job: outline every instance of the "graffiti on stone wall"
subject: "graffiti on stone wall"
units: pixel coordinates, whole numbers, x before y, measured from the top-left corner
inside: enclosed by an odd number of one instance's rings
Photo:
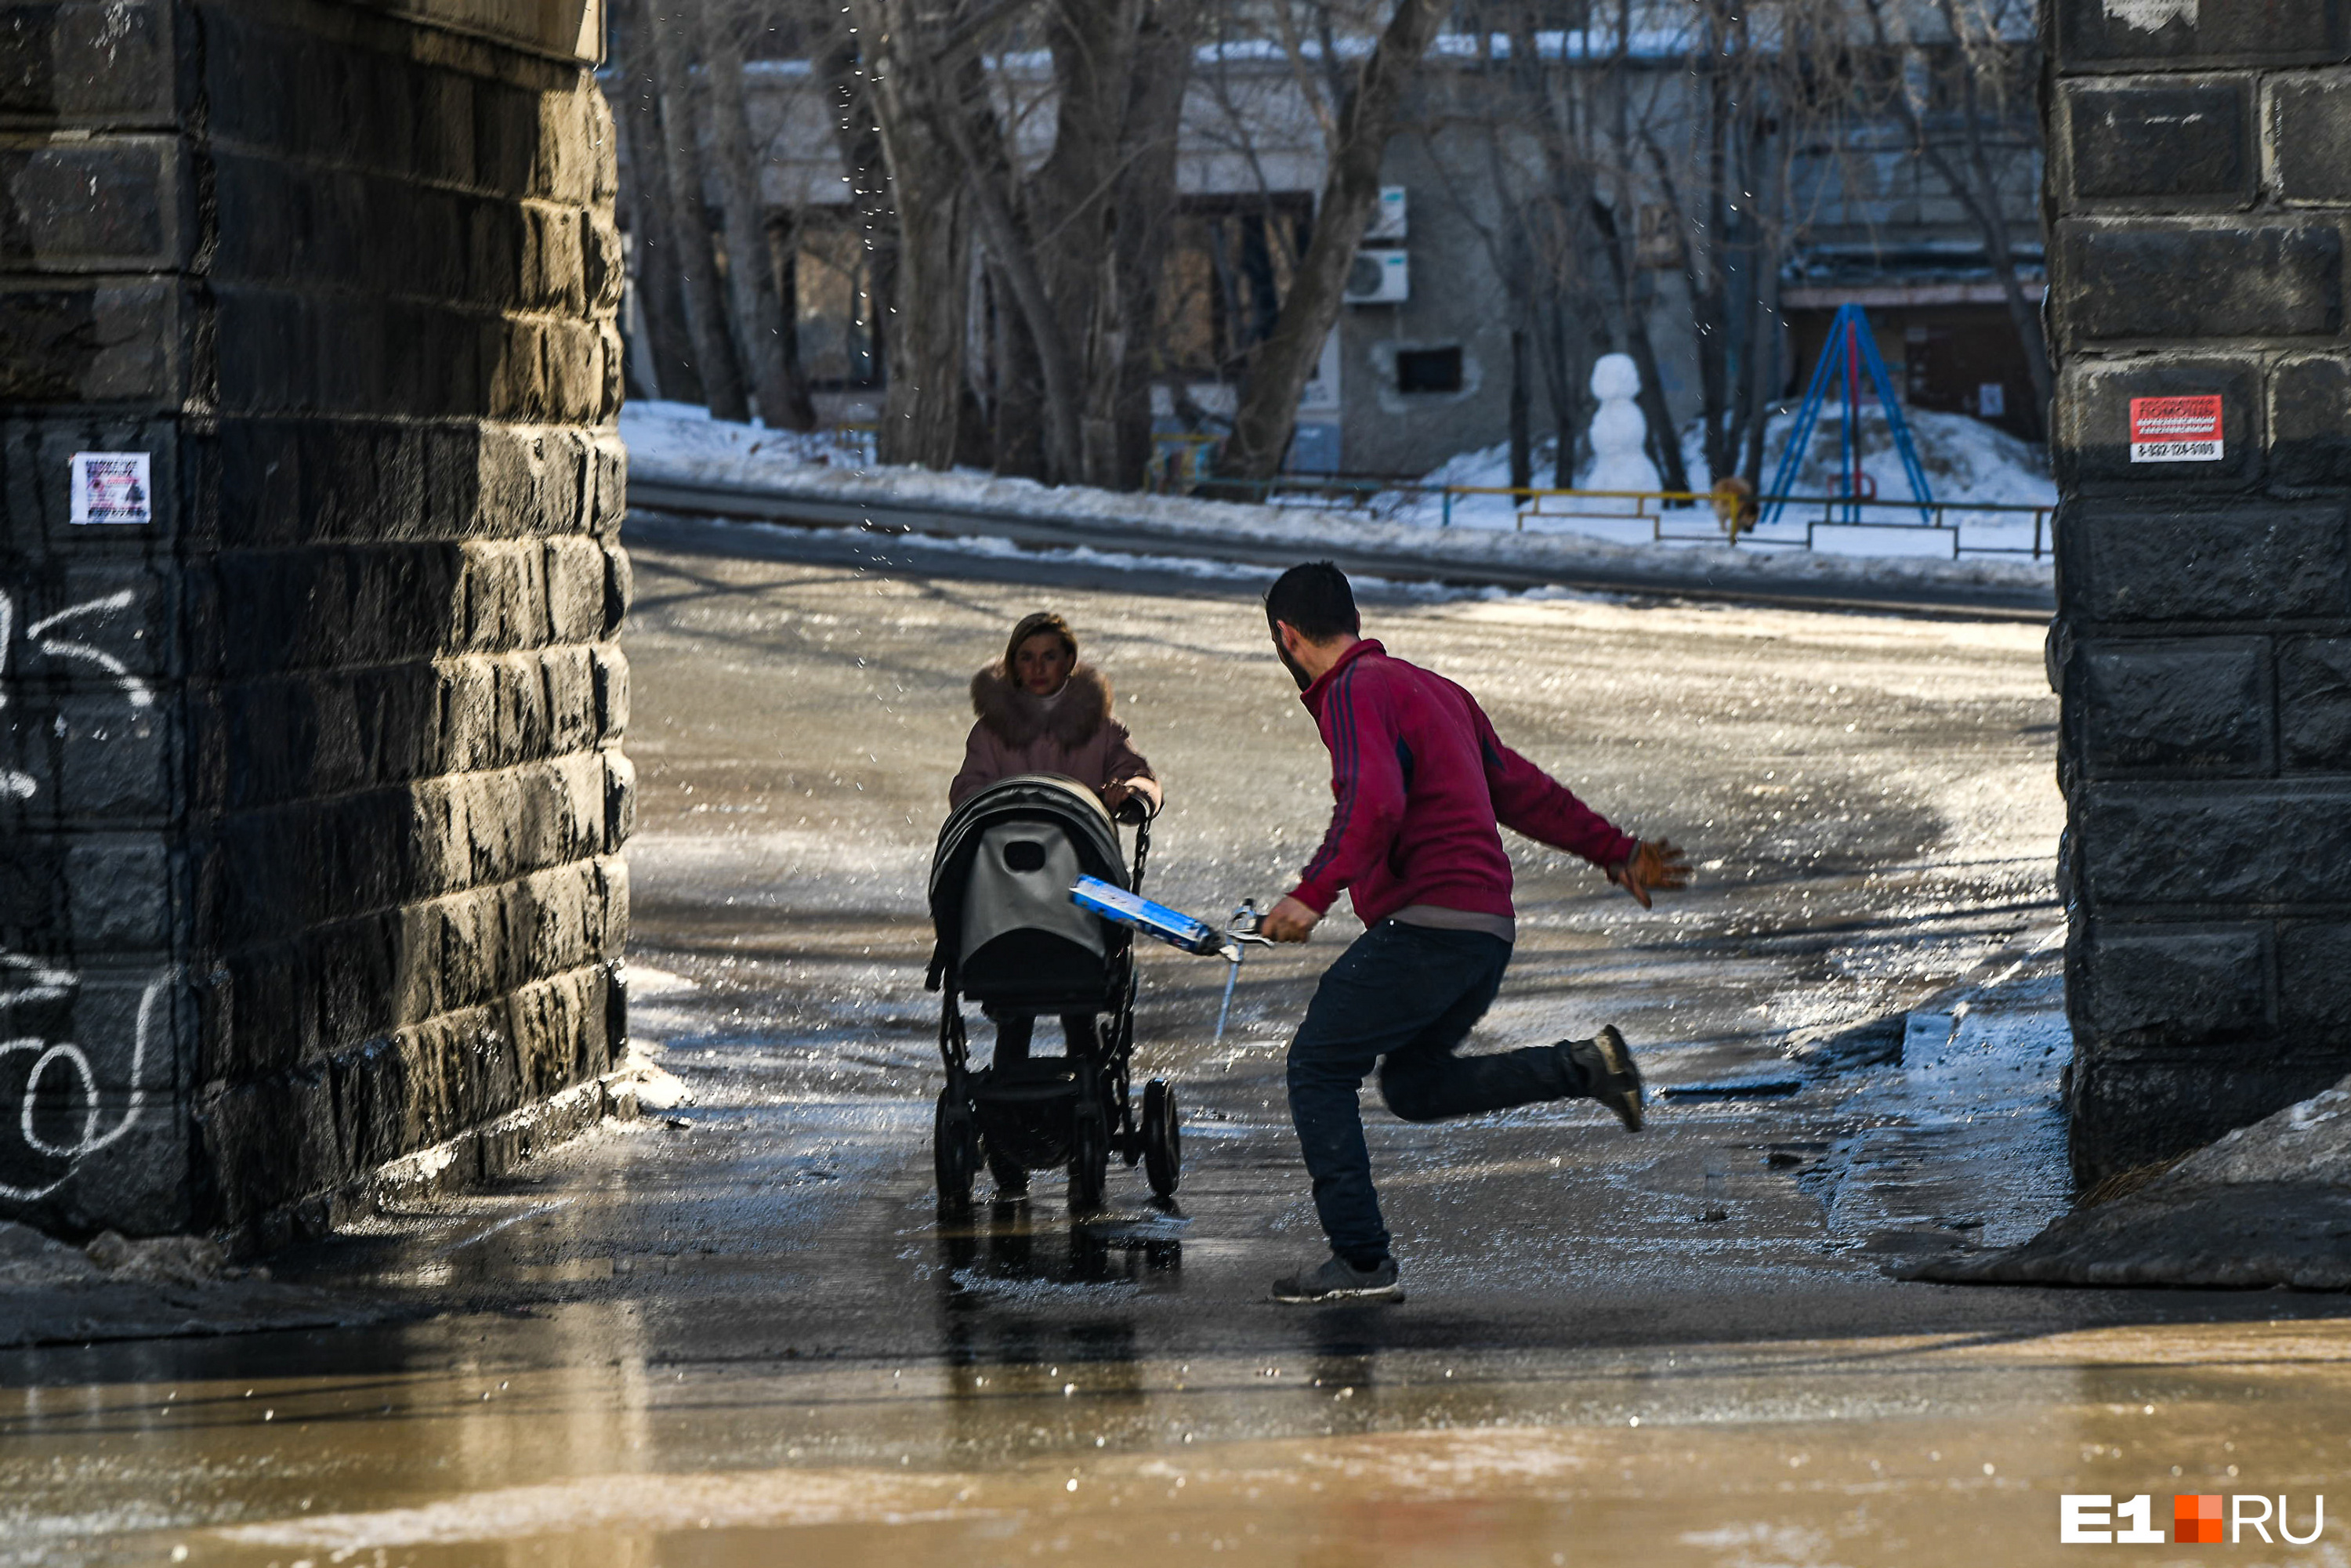
[[[57,1190],[85,1159],[119,1143],[133,1129],[145,1107],[144,1082],[152,1051],[159,1048],[170,988],[170,971],[151,977],[141,991],[120,1095],[110,1097],[89,1051],[76,1040],[84,977],[71,967],[0,948],[0,1200],[31,1202]],[[19,649],[16,602],[0,590],[0,716],[14,702],[21,706],[20,674],[41,665],[50,672],[92,671],[135,711],[152,708],[153,691],[123,660],[85,640],[79,627],[91,619],[128,609],[135,602],[131,590],[77,604],[25,625]],[[0,765],[0,800],[29,800],[40,792],[38,780],[22,770]]]
[[[129,589],[78,604],[26,626],[25,642],[30,658],[83,665],[99,671],[135,710],[152,706],[153,692],[120,658],[89,643],[55,635],[57,629],[86,617],[128,609],[133,602],[133,592]],[[15,604],[6,591],[0,590],[0,714],[9,706],[12,679],[9,660],[14,643]],[[0,798],[28,799],[37,791],[37,780],[21,771],[0,768]]]
[[[110,1113],[89,1053],[73,1040],[54,1037],[68,1031],[81,977],[72,971],[0,951],[0,1018],[17,1027],[33,1023],[37,1032],[0,1040],[0,1200],[29,1201],[47,1196],[64,1184],[82,1160],[120,1142],[138,1121],[147,1100],[142,1082],[168,998],[169,973],[160,974],[147,982],[139,999],[124,1096]]]

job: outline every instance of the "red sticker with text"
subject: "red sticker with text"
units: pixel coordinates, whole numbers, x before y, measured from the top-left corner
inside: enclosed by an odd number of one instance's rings
[[[2222,398],[2219,395],[2132,398],[2129,406],[2130,459],[2133,463],[2218,460],[2223,456]]]

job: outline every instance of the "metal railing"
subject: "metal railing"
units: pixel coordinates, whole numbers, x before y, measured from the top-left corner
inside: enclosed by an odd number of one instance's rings
[[[1626,531],[1658,544],[1710,544],[1754,549],[1818,549],[1823,529],[1913,537],[1948,535],[1952,559],[1964,556],[2028,556],[2038,562],[2053,549],[2052,505],[1975,502],[1934,502],[1844,496],[1763,496],[1734,498],[1709,493],[1437,485],[1399,475],[1284,474],[1264,481],[1220,477],[1208,473],[1220,436],[1189,434],[1155,434],[1148,488],[1162,494],[1186,494],[1395,517],[1434,501],[1439,527],[1454,527],[1457,502],[1479,497],[1510,497],[1516,531],[1527,531],[1530,518],[1619,540]],[[1970,544],[1963,533],[1971,520],[1980,529],[1991,520],[2031,518],[2031,544]],[[845,423],[831,429],[834,444],[869,465],[874,460],[874,425]],[[1759,527],[1757,517],[1780,507],[1776,521]],[[1837,543],[1862,543],[1849,535]],[[1808,515],[1791,518],[1788,507]]]
[[[1652,543],[1709,543],[1754,549],[1814,549],[1823,529],[1949,536],[1953,555],[2021,555],[2039,561],[2054,544],[2049,523],[2054,505],[1791,495],[1738,497],[1736,514],[1725,497],[1688,492],[1590,491],[1446,486],[1441,523],[1450,526],[1455,496],[1505,495],[1526,501],[1516,508],[1516,529],[1524,532],[1529,517],[1605,525],[1647,521]],[[1980,528],[1988,518],[2032,519],[2031,544],[1970,544],[1961,531],[1971,519]],[[1711,528],[1672,528],[1674,522],[1710,515]],[[1789,517],[1786,508],[1818,509],[1818,517]],[[1776,507],[1782,509],[1773,523],[1761,524],[1755,519]],[[1804,529],[1801,541],[1783,533],[1795,526]]]
[[[1814,549],[1823,530],[1855,529],[1865,535],[1948,536],[1952,556],[2022,556],[2040,560],[2053,549],[2052,505],[1792,495],[1730,497],[1688,491],[1631,491],[1426,484],[1417,478],[1376,475],[1281,475],[1267,480],[1179,476],[1179,465],[1155,463],[1154,488],[1159,491],[1396,516],[1435,501],[1440,527],[1454,527],[1457,502],[1478,497],[1511,497],[1516,531],[1527,531],[1529,521],[1589,525],[1585,530],[1609,537],[1646,527],[1647,542],[1769,549]],[[1962,530],[2030,518],[2031,543],[1969,543]],[[1180,444],[1186,457],[1196,462],[1216,437],[1162,436],[1163,445]],[[1759,528],[1755,518],[1776,505],[1782,508],[1775,522]],[[1849,534],[1838,543],[1863,542]]]

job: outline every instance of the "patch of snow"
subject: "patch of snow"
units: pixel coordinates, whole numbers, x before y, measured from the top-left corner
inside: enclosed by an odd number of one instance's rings
[[[0,1290],[47,1288],[93,1280],[101,1273],[100,1266],[80,1251],[19,1223],[0,1221]]]
[[[1868,1116],[1867,1127],[1846,1142],[1834,1160],[1843,1168],[1825,1206],[1831,1231],[1849,1238],[1895,1228],[1973,1220],[1975,1242],[2000,1247],[2030,1238],[2066,1207],[2072,1189],[2059,1082],[2074,1051],[2059,978],[1991,985],[1950,1012],[1912,1012],[1907,1019],[1900,1067],[1876,1075],[1852,1104]]]
[[[2057,497],[2043,448],[1965,414],[1905,407],[1903,412],[1934,499],[1949,503],[2054,505]],[[1857,423],[1865,472],[1876,481],[1880,500],[1899,501],[1914,497],[1880,409],[1865,407]],[[1796,478],[1794,494],[1824,495],[1840,460],[1842,410],[1824,409]],[[1792,430],[1793,412],[1785,411],[1772,415],[1766,427],[1763,470],[1767,477],[1775,472]],[[1684,433],[1685,459],[1696,489],[1711,485],[1696,425]]]
[[[831,465],[863,467],[871,454],[864,436],[855,432],[800,433],[712,419],[706,408],[681,402],[651,400],[625,404],[619,421],[620,433],[630,452],[632,470],[684,482],[758,485],[778,474]]]
[[[632,1060],[628,1065],[607,1075],[604,1082],[613,1091],[632,1091],[638,1105],[643,1110],[668,1111],[695,1103],[695,1095],[680,1078],[650,1060]]]
[[[851,506],[927,506],[945,513],[1110,526],[1134,544],[1116,563],[1212,574],[1221,568],[1150,551],[1155,540],[1281,547],[1308,558],[1315,550],[1395,553],[1420,564],[1445,562],[1537,571],[1634,573],[1662,584],[1822,583],[2048,589],[2053,562],[2024,557],[1921,557],[1893,551],[1879,529],[1843,542],[1877,551],[1802,550],[1805,523],[1785,518],[1730,549],[1719,540],[1709,507],[1671,516],[1690,539],[1650,541],[1646,519],[1535,518],[1522,530],[1510,496],[1457,496],[1448,530],[1435,496],[1376,495],[1367,510],[1243,503],[1047,485],[978,472],[865,466],[865,452],[823,433],[810,435],[715,420],[704,408],[644,401],[621,413],[621,430],[636,479],[734,486]],[[1927,476],[1941,501],[2054,502],[2054,491],[2033,447],[1959,413],[1913,413]],[[1508,485],[1507,445],[1456,456],[1426,476],[1431,485]],[[2032,542],[2032,517],[1954,514],[1965,548]],[[1881,478],[1881,496],[1907,497],[1896,455],[1865,441],[1865,470]],[[1642,538],[1612,538],[1606,523],[1634,527]],[[1770,428],[1783,445],[1790,418],[1782,413]],[[1834,440],[1817,436],[1817,454],[1834,453]]]
[[[386,1164],[377,1173],[377,1181],[391,1186],[428,1184],[434,1182],[456,1163],[458,1148],[455,1143],[445,1143],[419,1150]]]
[[[1135,560],[1152,562],[1154,543],[1280,549],[1304,559],[1322,552],[1393,556],[1417,570],[1451,565],[1562,576],[1595,573],[1636,577],[1667,591],[1682,583],[1721,591],[1750,583],[1795,588],[1962,586],[2046,591],[2051,564],[2013,559],[1943,559],[1838,556],[1809,550],[1618,543],[1573,533],[1519,532],[1507,523],[1433,529],[1435,502],[1389,517],[1044,485],[968,471],[939,472],[912,467],[859,468],[830,447],[815,461],[820,439],[711,421],[699,409],[679,417],[672,405],[643,404],[624,413],[622,433],[630,444],[632,475],[641,479],[736,486],[843,506],[925,507],[944,514],[1015,521],[1060,521],[1114,530],[1132,544]],[[1457,507],[1456,523],[1474,521]]]
[[[234,1268],[220,1244],[208,1237],[183,1235],[129,1239],[112,1230],[103,1231],[78,1250],[21,1224],[0,1222],[0,1291],[129,1282],[162,1286],[203,1286],[253,1278],[266,1279],[266,1270]]]
[[[695,980],[670,972],[630,961],[623,967],[632,1001],[647,1000],[691,992],[700,988]]]
[[[948,1277],[958,1291],[1031,1306],[1059,1301],[1102,1301],[1134,1296],[1138,1288],[1129,1281],[1060,1281],[1029,1278],[1006,1278],[984,1273],[973,1268],[954,1270]]]

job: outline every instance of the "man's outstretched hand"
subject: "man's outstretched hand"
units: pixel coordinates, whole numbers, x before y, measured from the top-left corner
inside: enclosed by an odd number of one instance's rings
[[[1322,916],[1297,898],[1285,895],[1264,915],[1259,927],[1259,934],[1276,943],[1303,943]]]
[[[1645,909],[1652,906],[1652,891],[1677,891],[1688,885],[1692,873],[1683,852],[1666,839],[1655,841],[1639,841],[1628,860],[1607,872],[1610,881],[1625,888]]]

